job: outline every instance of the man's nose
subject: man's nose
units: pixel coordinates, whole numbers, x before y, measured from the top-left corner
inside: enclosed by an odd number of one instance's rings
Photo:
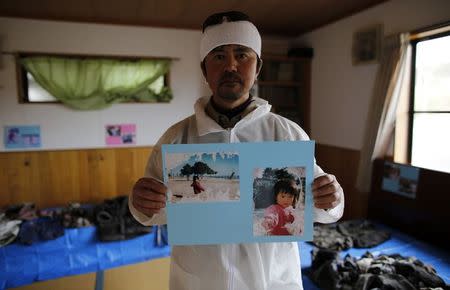
[[[237,71],[237,68],[238,64],[237,59],[233,56],[235,55],[228,55],[226,58],[225,67],[225,71],[231,72],[236,71]]]

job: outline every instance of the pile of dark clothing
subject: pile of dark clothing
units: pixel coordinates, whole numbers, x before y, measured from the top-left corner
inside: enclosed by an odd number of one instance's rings
[[[316,249],[312,251],[313,260],[310,275],[311,279],[322,289],[327,290],[368,290],[372,289],[387,290],[446,289],[450,289],[445,283],[443,279],[438,276],[433,268],[412,257],[404,257],[398,254],[392,255],[380,255],[375,257],[368,252],[359,259],[346,255],[344,259],[341,259],[338,252],[324,249]]]
[[[121,196],[114,199],[107,199],[103,203],[96,206],[90,205],[82,205],[78,203],[72,203],[63,208],[52,208],[43,210],[39,210],[33,203],[27,203],[10,206],[0,212],[0,247],[15,242],[26,245],[31,245],[37,242],[47,241],[63,236],[65,232],[64,228],[78,228],[95,225],[97,226],[98,237],[100,241],[113,241],[129,239],[152,231],[152,227],[143,226],[134,219],[128,209],[128,200],[127,196]]]
[[[352,220],[332,224],[316,225],[314,227],[314,235],[313,244],[319,248],[339,251],[351,248],[370,248],[382,243],[390,238],[390,233],[379,229],[374,225],[368,221],[364,220]]]
[[[93,225],[94,217],[94,211],[93,213],[94,206],[90,205],[82,205],[79,203],[71,203],[66,207],[56,213],[60,216],[63,226],[66,228],[78,228],[85,227]]]
[[[135,220],[131,214],[128,207],[128,196],[120,196],[113,199],[107,199],[101,204],[95,207],[94,211],[95,213],[95,223],[97,227],[98,237],[100,241],[113,241],[129,239],[152,231],[152,227],[144,226]]]
[[[30,245],[37,242],[55,239],[63,235],[64,235],[64,229],[59,218],[53,215],[53,213],[39,211],[34,204],[30,203],[11,206],[5,209],[3,213],[4,221],[8,221],[8,224],[15,220],[20,227],[18,231],[9,231],[10,237],[7,243],[10,243],[14,241],[26,245]],[[2,243],[2,245],[6,245],[6,243]]]

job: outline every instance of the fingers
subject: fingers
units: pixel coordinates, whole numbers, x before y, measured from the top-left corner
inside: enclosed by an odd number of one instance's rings
[[[323,209],[330,209],[336,207],[340,202],[340,196],[339,192],[334,192],[334,193],[324,196],[319,197],[314,199],[314,205],[316,208]]]
[[[167,188],[164,184],[153,178],[147,177],[143,177],[138,180],[134,186],[134,188],[153,191],[160,194],[165,194],[167,190]]]
[[[313,196],[314,200],[314,204],[316,208],[324,209],[328,209],[336,207],[340,202],[340,196],[341,186],[337,181],[334,175],[326,174],[315,179],[312,186]]]
[[[161,208],[164,208],[166,204],[166,195],[167,187],[160,182],[152,178],[141,178],[134,185],[132,194],[133,196],[133,205],[136,209],[145,214],[149,216],[160,212]]]
[[[325,174],[314,179],[312,186],[312,189],[313,191],[317,189],[327,185],[336,181],[336,179],[334,175],[329,174]]]

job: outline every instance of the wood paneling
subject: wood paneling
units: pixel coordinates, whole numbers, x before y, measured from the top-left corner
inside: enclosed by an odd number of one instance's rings
[[[169,290],[169,278],[170,258],[160,258],[141,263],[122,266],[104,271],[104,290],[120,290],[124,289],[143,290]],[[68,290],[95,289],[95,273],[85,274],[65,277],[57,279],[39,282],[16,288],[14,290]]]
[[[25,202],[33,202],[39,207],[60,206],[72,202],[99,202],[104,199],[129,193],[135,181],[143,175],[145,167],[151,148],[136,148],[93,149],[79,150],[49,151],[5,152],[0,153],[0,162],[1,166],[0,177],[0,206]]]
[[[77,201],[82,202],[99,202],[104,199],[120,195],[129,194],[134,183],[138,178],[142,177],[151,148],[115,148],[113,149],[100,149],[49,151],[19,152],[6,152],[0,153],[1,170],[0,179],[0,206],[24,202],[34,202],[40,207],[58,206]],[[359,159],[359,151],[321,144],[317,144],[316,151],[317,163],[327,172],[336,175],[345,192],[346,205],[344,219],[367,217],[367,197],[358,193],[354,186],[356,177]]]
[[[316,160],[325,172],[335,175],[344,190],[345,198],[345,207],[343,219],[363,218],[367,217],[367,206],[368,200],[367,195],[364,195],[357,191],[355,185],[357,174],[360,152],[356,150],[349,149],[321,144],[316,144]]]
[[[405,197],[382,189],[382,183],[384,171],[384,160],[376,159],[373,165],[373,173],[372,188],[369,201],[369,217],[419,238],[443,247],[447,248],[450,243],[450,212],[448,208],[450,201],[449,189],[450,187],[450,174],[442,172],[421,168],[419,170],[419,175],[415,199]]]

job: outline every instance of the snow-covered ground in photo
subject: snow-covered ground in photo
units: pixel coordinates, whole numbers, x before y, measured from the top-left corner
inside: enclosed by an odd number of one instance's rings
[[[303,234],[304,224],[304,208],[301,204],[295,209],[293,210],[294,222],[292,223],[287,223],[285,226],[292,235],[299,236]],[[253,232],[254,236],[269,236],[268,232],[262,225],[264,218],[264,209],[255,209],[253,215]]]
[[[193,187],[191,188],[192,180],[180,179],[170,179],[168,183],[169,191],[169,200],[173,203],[196,202],[207,202],[230,201],[236,201],[240,200],[239,179],[233,179],[209,178],[210,177],[199,180],[201,184],[206,190],[198,194],[194,194]]]

